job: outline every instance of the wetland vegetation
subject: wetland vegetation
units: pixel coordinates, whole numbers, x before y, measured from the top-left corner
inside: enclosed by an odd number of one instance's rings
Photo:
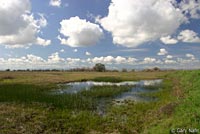
[[[103,72],[99,73],[95,72],[42,72],[0,72],[0,133],[6,134],[15,133],[71,133],[87,133],[91,134],[112,133],[165,133],[169,133],[172,128],[195,128],[200,129],[200,111],[199,107],[200,93],[200,71],[195,70],[193,71],[174,71],[152,72],[111,72]],[[116,84],[120,82],[129,81],[151,80],[154,79],[163,79],[162,85],[154,86],[147,84],[145,89],[138,89],[140,97],[144,97],[157,98],[156,101],[137,101],[129,100],[121,105],[115,105],[113,102],[113,98],[127,92],[131,91],[130,85],[112,86],[107,85],[99,86],[92,86],[90,90],[82,90],[74,94],[52,94],[52,92],[65,83],[79,81],[94,81],[113,82]],[[98,105],[100,100],[106,100],[103,102],[106,106]],[[104,108],[103,114],[98,110]],[[141,92],[144,90],[149,92]]]

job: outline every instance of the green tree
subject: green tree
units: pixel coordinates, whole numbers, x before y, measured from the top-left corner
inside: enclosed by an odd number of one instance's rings
[[[124,68],[123,67],[122,72],[128,72],[126,68]]]
[[[106,70],[105,65],[101,63],[99,63],[95,64],[96,65],[92,68],[96,71],[101,72],[105,72]]]
[[[9,69],[4,70],[8,72],[11,70]]]

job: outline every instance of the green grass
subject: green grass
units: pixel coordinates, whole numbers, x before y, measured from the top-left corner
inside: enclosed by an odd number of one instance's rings
[[[174,98],[173,103],[176,103],[177,105],[173,113],[170,117],[166,118],[163,117],[163,122],[156,126],[150,127],[149,131],[152,133],[158,132],[158,131],[166,133],[170,132],[169,131],[169,129],[173,129],[182,128],[187,129],[187,130],[191,128],[192,129],[196,128],[196,129],[200,130],[200,71],[194,70],[196,71],[180,71],[176,73],[171,76],[174,80],[173,84],[174,84],[172,96],[173,94]],[[167,127],[168,129],[165,128]]]
[[[94,86],[93,88],[92,86],[90,90],[84,90],[80,92],[83,95],[87,97],[97,98],[110,97],[111,97],[121,94],[121,93],[129,91],[131,88],[131,86]]]
[[[59,73],[51,72],[53,73],[27,73],[21,74],[17,73],[0,73],[1,82],[0,89],[0,133],[68,133],[72,134],[79,133],[87,134],[94,133],[118,133],[127,134],[131,133],[152,134],[168,134],[171,128],[183,128],[187,129],[192,128],[196,128],[200,130],[200,70],[195,70],[193,71],[160,72],[145,72],[123,73]],[[84,79],[92,80],[96,78],[100,80],[103,76],[108,81],[114,77],[117,79],[126,80],[134,80],[149,79],[164,78],[163,83],[158,92],[154,92],[144,95],[158,98],[158,101],[154,102],[132,103],[127,103],[127,105],[109,105],[106,113],[103,117],[94,111],[95,100],[116,95],[129,89],[121,87],[116,87],[115,90],[106,86],[101,90],[97,87],[92,88],[94,90],[84,91],[75,95],[55,95],[47,94],[47,92],[55,88],[56,88],[55,83],[60,83],[72,81],[80,81]],[[149,87],[149,90],[154,90],[154,87]]]
[[[145,89],[150,90],[156,90],[163,87],[163,85],[161,84],[157,85],[153,85],[145,86],[144,85]]]
[[[91,80],[94,80],[92,81],[101,82],[113,82],[117,83],[118,82],[122,82],[123,80],[119,77],[97,77]]]
[[[91,100],[93,99],[84,97],[80,94],[70,94],[54,95],[50,94],[50,90],[55,89],[56,87],[51,85],[43,87],[43,86],[34,85],[26,84],[2,84],[0,87],[0,102],[11,102],[28,104],[36,102],[41,103],[47,104],[51,106],[61,108],[65,108],[79,110],[84,110],[88,109],[90,110],[95,108],[95,103]]]
[[[108,97],[112,97],[126,91],[130,90],[130,87],[120,86],[100,86],[102,87],[95,86],[93,87],[89,90],[83,90],[83,91],[76,94],[51,94],[52,90],[56,90],[57,87],[53,85],[45,86],[38,85],[24,84],[1,84],[0,89],[0,102],[11,102],[28,104],[33,103],[43,103],[47,105],[59,108],[65,108],[75,110],[92,110],[90,111],[96,110],[98,98]]]

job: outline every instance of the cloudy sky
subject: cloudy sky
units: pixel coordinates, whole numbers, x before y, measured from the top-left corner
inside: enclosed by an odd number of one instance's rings
[[[200,68],[200,0],[41,0],[0,0],[0,70],[8,68],[13,69],[45,69],[49,68],[64,69],[79,67],[90,67],[97,63],[104,63],[107,68],[114,69],[129,68],[142,69],[157,66],[161,68],[180,68],[189,69]]]

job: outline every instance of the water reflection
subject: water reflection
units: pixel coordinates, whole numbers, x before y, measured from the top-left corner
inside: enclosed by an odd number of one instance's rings
[[[63,84],[58,85],[59,87],[59,89],[53,91],[53,94],[76,94],[84,90],[92,90],[92,87],[95,86],[113,86],[114,88],[117,86],[128,86],[129,90],[120,94],[107,98],[98,98],[97,102],[98,102],[96,106],[96,110],[99,114],[100,115],[105,115],[106,111],[106,107],[110,105],[122,105],[134,102],[149,102],[156,101],[159,99],[158,98],[147,96],[149,95],[142,95],[148,93],[158,92],[162,83],[162,79],[157,79],[155,80],[151,80],[131,81],[126,81],[117,83],[107,82],[96,82],[92,81],[80,82],[74,82]]]
[[[150,80],[132,81],[126,81],[117,83],[107,82],[96,82],[92,81],[80,82],[73,82],[62,85],[59,85],[59,90],[56,90],[56,94],[75,94],[83,90],[89,90],[94,86],[130,86],[131,89],[127,92],[125,92],[119,95],[114,97],[115,102],[120,102],[120,103],[125,100],[144,101],[152,101],[156,99],[154,98],[141,96],[140,94],[143,93],[147,93],[154,92],[158,91],[158,86],[162,83],[162,79],[158,79],[154,80]],[[156,89],[148,89],[148,87],[153,87]]]
[[[155,101],[157,100],[157,98],[144,96],[141,96],[142,93],[151,93],[156,92],[160,89],[157,88],[150,90],[145,87],[147,85],[140,85],[138,84],[129,91],[127,92],[125,92],[115,97],[113,102],[115,103],[113,104],[124,104],[124,102],[129,101],[140,101],[144,102]],[[155,84],[151,84],[151,86],[156,86]],[[156,83],[157,85],[161,83]],[[149,84],[148,85],[149,87]]]

